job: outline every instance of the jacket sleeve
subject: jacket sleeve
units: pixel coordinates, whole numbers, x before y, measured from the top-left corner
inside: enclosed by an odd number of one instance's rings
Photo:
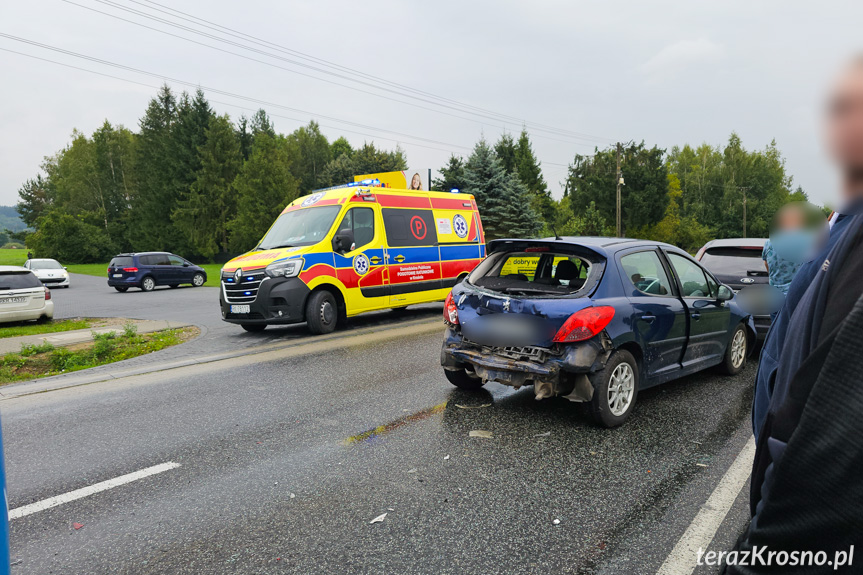
[[[796,428],[790,437],[779,462],[775,462],[762,500],[746,534],[741,538],[736,549],[739,558],[742,551],[752,553],[762,547],[762,558],[772,551],[800,552],[807,551],[824,551],[832,562],[837,551],[846,551],[854,544],[858,552],[854,565],[848,572],[863,572],[863,402],[863,356],[860,352],[863,335],[863,298],[861,298],[839,328],[822,368],[812,388]],[[835,573],[833,565],[771,567],[760,565],[741,566],[727,565],[724,572],[731,574],[786,573]]]

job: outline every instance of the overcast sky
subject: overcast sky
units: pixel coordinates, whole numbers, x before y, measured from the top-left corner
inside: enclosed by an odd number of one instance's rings
[[[233,95],[283,106],[264,105],[279,131],[287,133],[315,118],[331,140],[343,134],[356,146],[366,140],[387,148],[402,144],[412,169],[439,168],[452,152],[465,155],[481,135],[494,142],[504,130],[518,132],[526,121],[547,179],[558,197],[568,161],[613,141],[640,140],[666,148],[683,143],[722,145],[735,130],[747,148],[762,148],[775,138],[795,179],[816,203],[831,202],[836,192],[836,177],[821,143],[821,117],[824,92],[837,67],[862,45],[863,2],[743,1],[482,1],[263,1],[81,0],[37,0],[3,4],[0,32],[234,95],[206,94],[217,111],[235,118],[262,106]],[[0,204],[15,204],[20,183],[36,174],[42,159],[65,146],[74,127],[90,135],[105,119],[137,130],[139,118],[162,80],[0,37],[0,47],[130,80],[138,84],[78,70],[0,50],[0,129]],[[118,9],[119,5],[193,28],[189,15],[231,28],[235,33],[194,28],[266,52],[256,53]],[[325,65],[297,58],[290,49],[343,67],[340,78],[284,61],[301,62],[324,70]],[[276,68],[92,11],[97,10],[285,68]],[[458,101],[441,108],[431,96],[406,97],[406,88]],[[345,70],[355,70],[399,84],[396,94],[380,90],[388,85]],[[279,46],[255,45],[226,33],[248,34]],[[190,15],[166,14],[160,4]],[[179,91],[189,86],[165,80]]]

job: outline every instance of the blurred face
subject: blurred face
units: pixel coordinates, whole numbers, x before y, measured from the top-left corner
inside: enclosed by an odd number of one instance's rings
[[[777,227],[782,230],[792,230],[804,227],[805,223],[805,218],[802,209],[796,206],[787,206],[780,211],[777,217]]]
[[[411,186],[412,188],[416,188],[418,187],[420,183],[420,179],[418,175],[416,174],[412,177]]]
[[[863,62],[857,62],[846,70],[837,83],[829,102],[828,115],[828,138],[831,151],[845,174],[848,183],[863,184]],[[863,193],[863,190],[854,190],[858,193]]]

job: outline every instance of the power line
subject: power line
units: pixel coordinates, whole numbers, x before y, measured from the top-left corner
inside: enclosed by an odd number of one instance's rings
[[[383,132],[449,147],[468,149],[462,146],[387,129],[363,124],[330,116],[319,114],[273,102],[239,94],[164,75],[90,56],[31,40],[0,32],[1,37],[82,59],[108,66],[169,81],[195,89],[199,88],[209,92],[255,103],[264,106],[270,106],[302,114],[306,114],[312,117],[317,117],[360,128]]]
[[[526,121],[525,119],[492,111],[484,108],[460,102],[456,100],[421,90],[380,77],[376,76],[295,50],[280,45],[215,23],[151,0],[146,0],[147,4],[155,5],[186,17],[181,19],[188,21],[192,20],[209,25],[204,27],[212,29],[218,28],[227,32],[231,35],[273,47],[293,55],[358,75],[405,90],[490,114],[519,123],[542,127],[554,130],[558,132],[600,141],[613,142],[613,139],[595,136],[568,130],[564,130],[558,127]],[[135,4],[144,5],[139,0],[126,0]],[[164,13],[168,14],[164,10],[152,9]]]
[[[332,76],[368,87],[447,109],[469,114],[496,122],[520,122],[532,128],[535,137],[546,138],[534,132],[539,131],[570,138],[598,142],[611,141],[606,139],[536,123],[529,123],[524,120],[480,108],[431,94],[427,99],[404,91],[429,94],[418,90],[323,60],[241,33],[229,33],[229,35],[259,44],[264,44],[299,57],[323,62],[328,66],[336,66],[357,75],[375,79],[377,83],[366,82],[353,77],[280,56],[269,51],[252,47],[155,16],[142,11],[126,7],[110,0],[94,0],[104,5],[223,43],[282,61],[289,64]],[[353,86],[344,84],[254,58],[182,36],[68,0],[64,2],[169,36],[280,69],[285,71],[392,101],[447,115],[462,120],[483,124],[484,122],[390,97]],[[217,24],[212,26],[194,23],[225,34],[214,26],[237,32]],[[171,8],[167,9],[209,24],[214,24]],[[381,86],[380,83],[398,86],[397,90]],[[136,5],[143,3],[132,0]],[[158,11],[168,14],[163,9]],[[189,17],[182,20],[190,21]],[[447,104],[452,101],[455,105]],[[165,6],[150,2],[159,6]]]
[[[49,63],[80,71],[129,83],[156,90],[158,90],[160,86],[153,85],[90,69],[18,51],[0,47],[0,51],[6,52]],[[430,146],[406,140],[397,139],[361,132],[340,127],[329,126],[322,124],[322,126],[341,131],[399,143],[404,143],[424,148],[450,153],[452,153],[452,149],[447,149]],[[299,122],[304,125],[305,121],[299,119],[281,115],[269,113],[270,116],[283,118]],[[242,109],[252,111],[256,109],[249,108],[215,100],[210,101],[236,107]],[[470,148],[464,146],[452,145],[451,146],[469,151]]]

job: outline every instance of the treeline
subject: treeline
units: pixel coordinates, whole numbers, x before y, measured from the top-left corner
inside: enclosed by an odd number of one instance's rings
[[[663,149],[632,143],[620,147],[620,175],[625,180],[621,190],[621,219],[624,236],[668,242],[693,252],[710,239],[747,236],[766,237],[774,214],[786,202],[807,200],[806,195],[800,187],[792,192],[792,178],[786,173],[784,161],[774,141],[762,150],[746,150],[738,136],[733,133],[723,148],[706,145],[674,147],[669,154]],[[506,134],[493,146],[481,140],[467,159],[455,156],[440,170],[442,177],[434,182],[437,189],[458,188],[476,195],[489,239],[506,236],[597,235],[614,236],[616,231],[617,146],[610,146],[589,156],[577,155],[569,166],[561,201],[552,199],[527,133],[523,131],[517,140]]]
[[[382,151],[369,142],[355,150],[344,137],[329,142],[314,121],[288,135],[278,134],[264,110],[234,122],[226,115],[217,115],[201,91],[177,96],[165,85],[148,105],[136,132],[106,122],[89,137],[75,130],[70,145],[46,159],[39,174],[21,186],[17,208],[24,222],[36,231],[27,237],[27,246],[41,257],[52,257],[69,262],[98,262],[122,251],[166,250],[210,260],[224,254],[243,252],[253,247],[287,203],[311,190],[352,180],[354,174],[407,169],[403,150]]]
[[[784,160],[774,141],[762,150],[745,150],[738,135],[732,133],[725,147],[714,147],[709,145],[673,147],[669,153],[656,147],[649,148],[643,143],[629,145],[621,148],[621,171],[624,181],[621,192],[623,235],[668,242],[693,252],[710,239],[734,237],[767,237],[774,214],[784,204],[791,201],[804,201],[808,198],[800,186],[792,191],[792,178],[786,173]],[[616,220],[616,177],[617,148],[609,147],[590,156],[576,156],[568,171],[563,201],[559,203],[556,224],[560,233],[614,235]]]
[[[313,190],[352,181],[354,175],[407,169],[406,154],[399,148],[382,151],[369,142],[355,150],[343,136],[330,143],[314,121],[287,135],[277,134],[265,110],[233,122],[227,115],[216,114],[201,91],[177,96],[165,85],[148,105],[136,132],[106,122],[90,136],[74,131],[70,145],[44,161],[41,172],[22,186],[17,211],[33,231],[25,240],[36,255],[72,262],[96,262],[122,251],[166,250],[213,261],[251,249],[287,203]],[[670,151],[633,143],[620,147],[623,235],[670,242],[692,252],[713,237],[767,236],[773,215],[785,202],[807,199],[799,186],[795,191],[775,141],[762,150],[746,150],[735,133],[725,146],[674,147]],[[516,138],[506,133],[493,145],[482,138],[467,157],[452,156],[431,185],[437,191],[457,189],[476,196],[487,238],[562,235],[615,235],[618,148],[596,149],[594,155],[576,155],[567,172],[562,200],[553,199],[526,130]]]

